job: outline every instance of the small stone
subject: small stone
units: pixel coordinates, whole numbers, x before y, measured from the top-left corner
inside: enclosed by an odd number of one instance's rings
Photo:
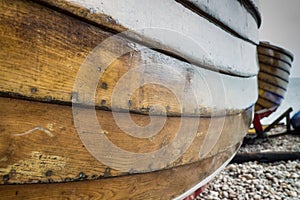
[[[220,194],[218,192],[214,191],[210,191],[210,195],[214,197],[216,197]]]
[[[274,195],[274,198],[277,200],[281,200],[281,197],[277,195]]]
[[[248,180],[249,180],[253,179],[253,175],[249,174],[245,174],[244,177]]]
[[[229,196],[231,198],[236,198],[236,194],[234,193],[230,193]]]
[[[260,200],[261,199],[260,195],[257,195],[257,194],[252,197],[256,200]]]
[[[274,177],[272,178],[274,179],[272,179],[274,183],[278,184],[278,179]]]
[[[273,177],[270,173],[266,173],[265,175],[266,177],[267,178],[271,180],[273,179]]]
[[[222,190],[224,191],[228,191],[229,189],[228,184],[227,186],[226,184],[222,186]]]
[[[294,191],[287,191],[287,194],[292,197],[297,197],[297,193]]]
[[[222,194],[224,198],[228,198],[229,195],[228,192],[224,191],[223,190]]]
[[[299,174],[295,173],[294,173],[289,177],[293,178],[297,178],[295,179],[299,178]]]
[[[235,166],[237,165],[232,164],[228,166],[227,169],[231,171],[235,171],[237,167]]]
[[[222,187],[221,186],[220,184],[214,184],[213,187],[216,191],[217,190]]]

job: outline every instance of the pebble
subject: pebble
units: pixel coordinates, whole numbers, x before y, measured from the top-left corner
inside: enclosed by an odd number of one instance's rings
[[[261,163],[256,161],[252,162],[246,162],[242,164],[229,164],[209,185],[201,194],[195,198],[199,200],[214,199],[229,199],[246,200],[251,199],[258,200],[273,199],[278,200],[282,199],[293,200],[300,200],[300,160],[293,161],[289,161],[285,162],[283,161],[271,163]],[[296,151],[300,152],[300,137],[298,137],[287,135],[280,136],[280,141],[275,141],[279,137],[271,138],[272,142],[266,141],[260,144],[253,144],[256,146],[245,146],[241,148],[240,152],[256,152],[253,150],[260,151]],[[275,148],[279,144],[283,148]]]

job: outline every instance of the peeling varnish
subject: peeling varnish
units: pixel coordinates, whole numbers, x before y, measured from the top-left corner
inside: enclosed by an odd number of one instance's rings
[[[16,181],[18,183],[30,179],[38,179],[43,178],[47,179],[49,177],[45,177],[45,173],[49,170],[54,171],[64,171],[67,161],[67,159],[63,157],[55,155],[51,155],[43,154],[42,152],[34,151],[32,152],[31,153],[30,158],[24,159],[25,160],[20,160],[17,162],[4,168],[0,168],[0,177],[3,175],[8,174],[12,171],[15,171],[14,175],[10,178],[10,182],[12,183]],[[0,184],[1,182],[3,180],[0,180]]]
[[[25,132],[17,134],[13,134],[13,136],[23,136],[31,133],[35,131],[39,130],[45,133],[49,136],[51,137],[55,136],[51,133],[52,132],[40,126],[35,126],[34,128]]]
[[[48,123],[47,125],[47,129],[51,131],[54,131],[54,124],[52,123]]]

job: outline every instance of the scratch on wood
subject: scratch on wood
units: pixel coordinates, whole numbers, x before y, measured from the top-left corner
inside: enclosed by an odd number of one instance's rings
[[[31,133],[35,131],[39,130],[46,133],[48,136],[53,137],[54,135],[48,130],[39,126],[35,126],[34,128],[30,130],[23,133],[15,134],[12,135],[17,136],[23,136]]]

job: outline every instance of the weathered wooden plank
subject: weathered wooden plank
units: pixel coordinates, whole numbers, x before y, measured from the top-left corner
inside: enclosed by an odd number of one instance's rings
[[[177,49],[177,45],[185,44],[176,37],[176,45],[172,47],[175,38],[155,47],[168,47],[164,50],[176,49],[180,52],[191,52],[183,58],[191,58],[198,66],[186,62],[144,47],[127,39],[111,37],[118,29],[126,29],[106,13],[95,14],[93,8],[88,15],[85,9],[72,5],[77,11],[73,13],[69,8],[56,6],[60,3],[65,6],[70,4],[59,0],[57,4],[52,1],[18,1],[9,0],[0,2],[0,26],[0,94],[4,96],[22,98],[32,101],[0,97],[0,189],[6,198],[29,198],[39,198],[45,193],[45,189],[50,190],[48,198],[55,198],[64,194],[74,197],[91,196],[120,199],[126,197],[136,199],[150,197],[158,199],[162,195],[168,199],[177,196],[212,173],[237,150],[238,145],[247,132],[252,116],[252,106],[257,94],[256,79],[257,66],[255,60],[255,46],[236,38],[189,11],[184,10],[190,23],[206,30],[195,33],[203,46],[186,51],[192,43],[188,41],[184,47]],[[172,1],[171,7],[159,7],[169,2],[158,1],[156,7],[181,11],[182,7]],[[93,57],[86,57],[100,42],[103,46]],[[230,49],[218,48],[224,39],[230,45]],[[161,41],[152,38],[145,43],[165,41],[168,37],[164,36]],[[34,186],[28,183],[48,183],[59,182],[62,184],[40,184]],[[153,108],[155,116],[141,115],[151,113]],[[235,76],[220,74],[211,70],[230,74]],[[155,15],[156,23],[163,21]],[[96,22],[92,20],[98,16],[102,17]],[[188,103],[181,103],[181,99],[187,99]],[[115,108],[118,112],[106,111]],[[157,104],[164,109],[156,109]],[[68,105],[56,105],[57,102]],[[132,113],[119,112],[128,110]],[[171,116],[164,117],[164,112]],[[207,40],[201,37],[210,36]],[[152,81],[146,82],[150,76]],[[248,97],[240,100],[240,96]],[[91,113],[95,119],[91,121]],[[197,103],[193,104],[193,97]]]
[[[253,104],[257,96],[257,88],[256,78],[242,78],[219,74],[184,62],[149,49],[143,49],[144,47],[127,40],[118,38],[109,38],[112,34],[93,26],[29,1],[4,1],[1,5],[2,11],[0,15],[2,21],[1,25],[0,39],[1,47],[0,58],[1,62],[0,66],[0,90],[2,94],[10,96],[17,95],[27,98],[50,102],[55,101],[70,103],[72,96],[76,96],[78,103],[93,105],[106,109],[112,109],[113,92],[118,95],[119,101],[115,100],[114,108],[122,110],[128,110],[139,113],[147,113],[158,104],[163,108],[156,113],[165,112],[169,115],[178,116],[183,113],[189,115],[210,115],[213,110],[219,110],[220,114],[229,113],[237,113]],[[178,100],[184,97],[190,97],[187,92],[187,88],[194,93],[193,97],[199,104],[185,104],[184,112]],[[101,42],[102,48],[92,55],[96,61],[89,66],[84,62],[89,53]],[[75,86],[76,76],[84,86],[84,92],[78,93]],[[157,84],[146,84],[149,78],[156,80]],[[125,77],[126,84],[119,84],[120,79]],[[84,64],[86,70],[77,74]],[[125,75],[135,70],[127,79]],[[123,86],[116,92],[116,85]],[[123,52],[128,52],[121,56],[117,55]],[[176,89],[176,94],[169,89]],[[93,86],[97,94],[92,90]],[[246,97],[241,100],[240,96]]]
[[[131,199],[172,199],[178,196],[190,188],[198,183],[206,177],[211,174],[223,164],[223,161],[229,159],[236,149],[236,147],[232,147],[231,149],[218,155],[193,164],[161,171],[157,172],[134,175],[89,181],[84,181],[63,183],[35,184],[11,185],[0,185],[1,198],[6,199],[51,199],[55,198],[82,199]],[[52,180],[50,176],[48,180]]]
[[[50,176],[46,175],[50,173],[53,182],[62,182],[66,179],[79,180],[83,175],[90,179],[101,176],[117,176],[125,173],[121,171],[113,169],[102,162],[107,159],[101,158],[101,163],[90,154],[98,150],[98,146],[92,147],[84,140],[79,128],[75,129],[74,120],[77,114],[72,113],[72,107],[52,104],[5,98],[0,98],[1,111],[0,116],[0,177],[10,176],[9,180],[0,179],[0,183],[22,183],[47,182]],[[155,126],[164,120],[167,122],[152,136],[141,138],[130,135],[119,127],[111,112],[100,110],[96,112],[98,122],[103,130],[97,134],[107,136],[102,141],[111,142],[119,148],[127,152],[134,152],[141,155],[134,155],[134,159],[138,159],[146,163],[155,160],[148,152],[158,151],[165,147],[172,147],[177,137],[183,137],[181,142],[191,145],[184,147],[179,141],[177,149],[179,157],[166,164],[158,162],[145,168],[131,172],[136,173],[140,171],[150,171],[192,163],[217,154],[238,143],[246,135],[251,119],[252,108],[240,114],[225,117],[209,118],[191,118],[169,117],[165,120],[162,116],[152,116],[151,123],[149,116],[144,115],[130,114],[131,118],[124,113],[119,115],[119,120],[125,120],[129,128],[131,119],[137,124],[143,126],[150,124]],[[134,164],[131,158],[125,159],[121,155],[112,157],[112,165],[120,163],[125,166]],[[85,115],[85,119],[80,119],[82,123],[92,127],[92,122],[87,114],[90,109],[82,108],[78,114]],[[103,155],[111,155],[113,147],[108,147],[100,150]],[[182,124],[186,127],[182,133],[179,128]],[[166,156],[173,155],[172,152],[166,152]],[[194,131],[195,123],[200,123]],[[94,134],[101,130],[95,128]]]
[[[126,34],[138,41],[145,43],[158,49],[163,49],[167,51],[172,52],[188,60],[196,65],[218,71],[239,76],[255,76],[258,72],[258,66],[255,60],[256,56],[256,45],[250,43],[238,38],[223,30],[206,19],[191,11],[180,4],[172,0],[162,1],[147,1],[142,3],[136,0],[114,3],[110,1],[92,1],[70,0],[61,0],[57,1],[49,0],[38,0],[38,2],[46,2],[46,4],[53,6],[92,21],[100,25],[104,25],[113,28],[118,24],[132,31]],[[111,17],[105,18],[113,25],[111,26],[107,23],[102,24],[103,18],[109,16]],[[117,27],[117,31],[125,29]],[[182,13],[179,19],[178,13]],[[155,28],[150,28],[154,24]]]

